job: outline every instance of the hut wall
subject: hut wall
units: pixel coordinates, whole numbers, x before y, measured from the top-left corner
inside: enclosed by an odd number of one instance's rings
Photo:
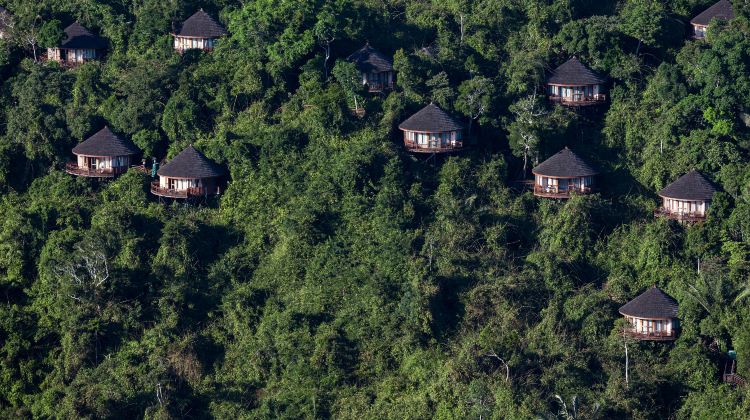
[[[669,319],[663,319],[655,320],[631,317],[627,317],[627,318],[631,325],[633,331],[640,334],[647,334],[651,332],[671,334],[673,330],[677,328],[676,321]]]
[[[71,49],[51,48],[47,48],[47,59],[53,61],[64,62],[81,63],[88,60],[95,59],[97,56],[97,50],[93,49]]]
[[[693,37],[698,39],[702,39],[706,37],[707,26],[694,24],[692,25],[693,29]]]
[[[405,141],[414,145],[417,147],[429,148],[442,147],[453,147],[462,140],[462,132],[459,130],[455,131],[450,131],[446,132],[432,133],[409,131],[404,131]]]
[[[93,157],[78,155],[77,158],[77,163],[78,167],[87,168],[91,168],[92,166],[98,169],[105,169],[126,167],[124,168],[130,167],[131,157],[129,156],[101,157]]]
[[[551,177],[540,175],[535,175],[535,181],[536,185],[545,188],[558,188],[559,191],[566,191],[569,189],[579,189],[585,187],[592,187],[594,184],[594,177],[592,176],[573,178],[563,178]]]
[[[390,86],[393,82],[393,78],[394,72],[389,71],[385,72],[378,72],[362,73],[362,79],[363,85],[367,84],[372,85],[377,85]]]
[[[603,92],[603,88],[602,85],[592,85],[572,86],[550,85],[548,87],[548,94],[569,99],[591,98]]]
[[[58,48],[48,48],[47,51],[47,59],[49,60],[56,61],[60,61],[60,49]]]
[[[201,186],[202,180],[200,179],[194,179],[172,178],[160,176],[160,187],[182,191],[186,190],[190,188],[195,188]]]
[[[216,42],[216,38],[200,38],[186,37],[174,36],[174,48],[177,50],[200,49],[205,49],[210,50],[214,49]]]
[[[686,214],[695,214],[705,216],[709,204],[703,201],[680,200],[669,198],[663,198],[663,208],[671,213]]]

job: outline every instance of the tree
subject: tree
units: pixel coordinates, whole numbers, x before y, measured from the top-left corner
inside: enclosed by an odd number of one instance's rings
[[[638,40],[638,45],[635,54],[638,55],[642,44],[650,46],[655,46],[665,18],[665,10],[664,6],[660,0],[627,0],[623,5],[620,15],[620,29],[626,34]]]
[[[460,84],[458,89],[459,93],[456,103],[456,109],[468,117],[468,135],[471,135],[471,130],[473,121],[485,115],[490,109],[495,92],[493,82],[489,78],[481,76],[477,76]]]
[[[443,108],[449,108],[452,101],[455,95],[455,93],[452,88],[446,72],[442,71],[430,79],[425,82],[426,86],[431,89],[430,99]]]
[[[44,48],[50,48],[58,46],[64,35],[60,20],[55,19],[44,22],[38,32],[38,41],[40,46]]]
[[[528,169],[528,163],[530,156],[535,156],[539,150],[539,144],[541,139],[540,135],[545,123],[545,119],[549,112],[541,103],[541,99],[535,93],[526,97],[511,105],[509,109],[514,114],[515,118],[508,128],[509,134],[509,142],[513,153],[517,156],[523,157],[523,162],[522,177],[526,177]]]
[[[362,93],[364,89],[362,82],[361,76],[355,64],[347,61],[338,60],[333,69],[333,74],[336,80],[341,86],[347,97],[354,105],[355,112],[359,112],[360,103],[363,102],[363,98]]]
[[[331,47],[333,42],[336,41],[340,33],[340,30],[338,26],[339,20],[333,13],[331,10],[322,10],[317,17],[317,21],[313,27],[313,31],[318,41],[319,45],[323,50],[324,54],[323,66],[325,79],[328,79],[328,62],[331,56]]]

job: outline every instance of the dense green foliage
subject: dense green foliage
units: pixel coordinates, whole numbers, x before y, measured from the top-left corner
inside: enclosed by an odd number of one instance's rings
[[[739,18],[711,25],[706,42],[687,40],[688,20],[714,0],[317,0],[239,1],[5,0],[15,19],[11,34],[2,40],[0,107],[0,398],[1,417],[122,418],[565,418],[748,418],[750,391],[721,384],[720,352],[737,349],[740,373],[750,378],[750,25],[747,1],[734,1]],[[109,183],[75,178],[61,171],[73,146],[106,124],[135,142],[148,156],[171,157],[191,143],[231,171],[226,193],[201,205],[163,204],[148,195],[149,176],[132,171]],[[559,203],[509,188],[534,165],[567,144],[603,169],[603,193]],[[428,159],[408,155],[401,144],[397,124],[432,100],[470,124],[475,147],[461,155]],[[680,301],[681,335],[674,344],[629,342],[629,383],[625,382],[625,347],[618,307],[655,283]],[[573,55],[611,77],[610,105],[599,114],[578,114],[546,103],[541,93],[545,73]],[[689,226],[652,218],[659,189],[693,167],[722,186],[706,223]],[[109,40],[107,59],[70,70],[33,60],[75,19]],[[367,41],[394,58],[398,88],[387,95],[367,95],[352,79],[352,67],[340,61]],[[174,53],[169,31],[200,7],[220,18],[230,33],[213,53]],[[366,116],[353,116],[354,101]]]

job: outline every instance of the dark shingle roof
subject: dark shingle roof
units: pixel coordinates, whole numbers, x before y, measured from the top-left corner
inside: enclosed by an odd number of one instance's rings
[[[546,82],[549,84],[566,85],[573,85],[577,86],[601,84],[606,82],[606,78],[591,70],[582,63],[574,56],[566,62],[555,69]]]
[[[224,168],[209,159],[190,145],[157,171],[158,176],[163,176],[181,178],[208,178],[221,176],[225,173]]]
[[[566,147],[534,168],[532,169],[532,173],[540,175],[565,178],[568,177],[580,177],[597,175],[599,172],[590,165],[571,150]]]
[[[72,151],[75,155],[96,156],[116,156],[135,155],[141,152],[136,145],[132,143],[129,139],[124,139],[114,134],[106,125],[105,127],[84,141],[75,146]]]
[[[107,47],[107,42],[102,38],[92,33],[77,22],[75,22],[64,29],[65,36],[59,48],[72,49],[103,49]]]
[[[699,172],[694,169],[682,176],[659,192],[659,196],[676,199],[687,200],[711,200],[713,194],[717,191],[716,187]]]
[[[463,126],[452,117],[440,108],[432,103],[431,103],[407,119],[399,125],[399,129],[408,131],[431,132],[443,132],[454,131],[463,129]]]
[[[665,293],[658,287],[654,286],[624,305],[619,310],[620,314],[633,317],[650,319],[667,318],[677,318],[678,304],[675,299]]]
[[[712,19],[730,20],[735,17],[731,2],[727,0],[721,0],[704,11],[691,20],[691,24],[708,26]]]
[[[191,37],[214,38],[223,36],[227,34],[227,31],[213,18],[201,9],[200,10],[184,21],[179,32],[177,34],[178,36]]]
[[[350,55],[347,59],[349,61],[354,62],[360,72],[366,73],[375,72],[384,72],[393,71],[393,65],[392,60],[366,43],[365,46]]]

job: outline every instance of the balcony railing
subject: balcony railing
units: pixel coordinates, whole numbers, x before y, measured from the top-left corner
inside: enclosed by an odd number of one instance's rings
[[[408,151],[418,153],[446,153],[463,149],[463,141],[454,141],[446,143],[441,143],[437,141],[430,141],[427,143],[419,143],[411,141],[405,141],[405,146]]]
[[[675,330],[669,331],[644,331],[633,329],[626,329],[624,332],[625,335],[639,340],[656,341],[668,341],[675,340],[677,336],[677,332]]]
[[[388,90],[393,90],[394,88],[394,84],[393,82],[387,83],[370,83],[368,82],[367,84],[369,92],[380,92]]]
[[[160,186],[160,181],[152,181],[150,189],[151,193],[157,196],[171,198],[176,198],[185,199],[191,197],[201,197],[211,195],[215,195],[219,193],[218,187],[207,188],[201,187],[195,187],[184,189],[179,189],[167,188]]]
[[[180,54],[182,54],[187,51],[196,50],[201,50],[205,52],[209,52],[213,51],[216,47],[174,47],[175,51],[176,51]]]
[[[78,176],[102,178],[107,178],[116,176],[127,172],[130,167],[121,167],[99,168],[93,168],[85,166],[80,166],[75,162],[70,162],[66,164],[65,171],[70,174]]]
[[[563,105],[572,106],[584,106],[600,104],[606,102],[606,94],[585,95],[580,93],[578,93],[571,96],[549,95],[549,100],[553,102],[558,102]]]
[[[97,58],[86,58],[77,60],[61,59],[48,58],[48,57],[45,53],[39,57],[39,61],[43,63],[49,61],[53,61],[58,63],[62,67],[68,69],[74,68],[88,62],[97,61]]]
[[[664,217],[669,219],[678,221],[683,222],[697,222],[706,220],[706,216],[705,213],[691,212],[686,212],[669,210],[662,207],[658,207],[654,212],[655,217]]]
[[[559,186],[543,186],[534,184],[534,195],[539,197],[556,198],[570,198],[572,194],[590,194],[596,192],[595,187],[581,186],[569,186],[566,188],[559,188]]]
[[[746,380],[741,376],[735,373],[730,373],[732,374],[724,374],[722,380],[723,378],[723,382],[731,385],[738,386],[743,386],[746,384]]]

